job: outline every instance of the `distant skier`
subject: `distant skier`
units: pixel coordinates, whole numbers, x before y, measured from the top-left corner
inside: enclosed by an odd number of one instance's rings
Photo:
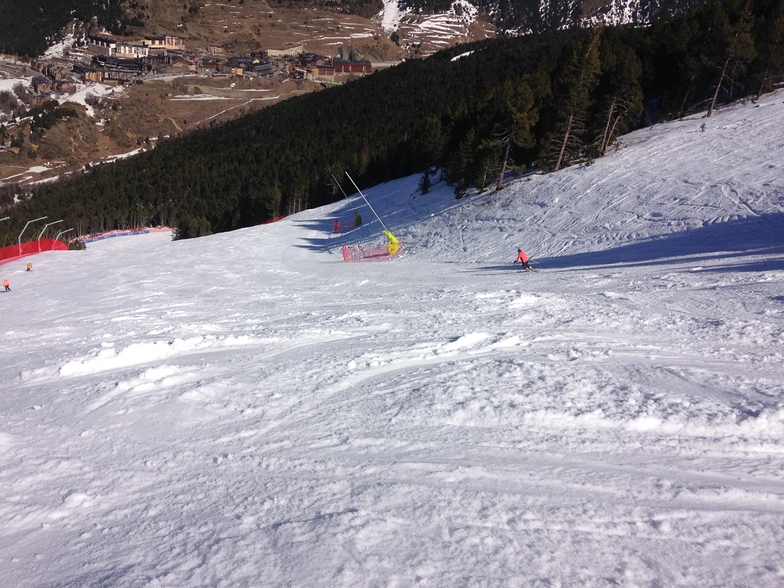
[[[359,213],[355,210],[354,212],[355,218],[354,222],[354,226],[357,227],[362,225],[362,219]]]
[[[529,258],[525,252],[518,248],[517,253],[518,253],[517,257],[513,263],[516,264],[518,260],[521,262],[521,266],[523,270],[530,271],[534,271],[529,262]]]
[[[32,271],[32,264],[30,261],[27,265],[26,271]]]
[[[11,291],[10,287],[10,283],[8,279],[4,279],[3,283],[4,291],[9,292]]]
[[[340,225],[338,219],[335,219],[333,225],[333,232],[336,233],[340,233]]]

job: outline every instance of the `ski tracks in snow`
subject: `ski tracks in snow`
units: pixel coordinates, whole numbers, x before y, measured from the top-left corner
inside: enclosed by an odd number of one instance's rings
[[[0,397],[1,568],[13,585],[102,586],[210,586],[288,585],[781,585],[784,433],[784,312],[775,217],[781,210],[780,163],[758,154],[782,148],[779,126],[761,138],[734,136],[733,128],[777,123],[770,102],[754,118],[740,108],[709,119],[677,121],[670,133],[644,130],[613,156],[558,174],[526,177],[502,192],[457,199],[443,186],[415,198],[417,178],[401,181],[386,214],[384,197],[372,201],[395,234],[402,234],[410,255],[385,264],[344,264],[323,252],[323,230],[344,202],[277,223],[185,243],[152,239],[139,249],[108,241],[60,261],[53,253],[43,254],[34,274],[18,272],[5,322],[3,380],[9,384]],[[521,273],[510,265],[517,245],[542,262],[538,273]],[[674,153],[693,147],[689,167]],[[727,161],[736,161],[733,179],[726,179]]]

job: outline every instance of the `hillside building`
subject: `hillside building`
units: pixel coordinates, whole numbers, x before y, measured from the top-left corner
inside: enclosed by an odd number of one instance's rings
[[[122,58],[136,58],[147,57],[150,52],[150,48],[147,46],[142,44],[122,43],[118,43],[115,47],[115,51],[113,55]]]
[[[99,55],[110,57],[131,58],[141,58],[153,54],[165,54],[169,52],[184,51],[184,42],[182,38],[174,35],[147,37],[139,42],[119,42],[112,37],[99,35],[90,35],[88,39],[88,50]]]
[[[161,52],[169,50],[183,51],[185,47],[183,38],[175,35],[165,35],[161,36],[148,36],[141,42],[148,47],[150,52]]]
[[[303,45],[296,46],[284,49],[268,49],[267,53],[270,58],[280,58],[295,57],[306,52]]]
[[[116,41],[110,37],[94,35],[90,35],[88,38],[88,51],[100,55],[109,56],[113,56],[117,45]]]
[[[373,69],[371,63],[365,60],[346,61],[340,60],[333,60],[333,64],[336,74],[341,73],[368,74],[372,73]]]
[[[373,69],[372,64],[368,61],[359,60],[353,61],[336,60],[319,60],[310,62],[297,70],[304,71],[306,79],[317,80],[325,80],[334,81],[337,75],[342,74],[347,74],[364,75],[372,73]]]

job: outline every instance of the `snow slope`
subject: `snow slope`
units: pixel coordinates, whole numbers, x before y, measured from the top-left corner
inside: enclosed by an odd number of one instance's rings
[[[343,264],[341,244],[381,242],[378,220],[344,236],[331,236],[332,220],[373,216],[357,197],[268,225],[179,243],[159,234],[107,239],[78,252],[49,252],[36,256],[32,273],[20,262],[0,267],[13,290],[0,296],[3,317],[0,350],[0,575],[3,585],[19,587],[346,586],[782,586],[784,580],[784,142],[784,94],[624,136],[618,151],[588,166],[518,180],[502,191],[456,199],[445,185],[418,196],[415,177],[366,190],[369,201],[406,247],[406,255],[388,263]],[[518,245],[534,257],[538,273],[524,273],[512,264]]]

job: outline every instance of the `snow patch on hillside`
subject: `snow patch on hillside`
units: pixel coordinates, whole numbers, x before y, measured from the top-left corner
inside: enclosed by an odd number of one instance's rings
[[[66,35],[63,39],[53,44],[44,53],[42,58],[46,59],[62,58],[72,49],[76,41],[75,37],[72,33]]]
[[[381,22],[381,27],[385,34],[389,35],[396,31],[404,13],[401,9],[399,0],[383,0],[383,6],[382,10],[379,14]]]

